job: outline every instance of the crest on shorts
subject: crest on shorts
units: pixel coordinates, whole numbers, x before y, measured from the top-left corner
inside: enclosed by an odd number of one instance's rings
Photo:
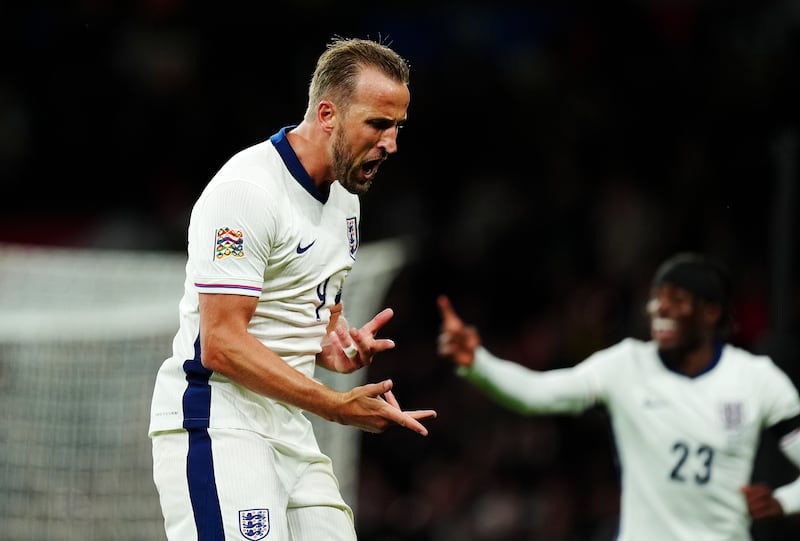
[[[227,257],[242,258],[245,256],[242,231],[224,227],[216,229],[215,252],[214,256],[215,260],[221,260]]]
[[[347,218],[347,233],[349,248],[349,253],[351,258],[355,259],[355,255],[358,249],[359,245],[359,233],[357,219],[356,217]]]
[[[253,541],[257,541],[263,539],[269,534],[270,528],[269,509],[250,509],[239,511],[239,521],[241,534],[247,539]]]

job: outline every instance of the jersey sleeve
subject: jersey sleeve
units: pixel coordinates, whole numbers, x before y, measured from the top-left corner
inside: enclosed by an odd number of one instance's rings
[[[276,234],[274,208],[263,188],[246,181],[229,181],[215,186],[202,197],[193,211],[189,227],[189,273],[198,293],[220,293],[259,296],[263,288],[264,273],[270,252],[270,244]]]
[[[474,363],[469,367],[459,367],[456,372],[479,388],[494,400],[505,407],[522,414],[572,413],[577,414],[587,409],[596,402],[590,373],[572,368],[566,368],[543,371],[536,371],[514,362],[498,358],[481,346],[476,351]]]
[[[763,374],[757,390],[761,395],[764,408],[763,415],[765,427],[772,427],[780,422],[800,414],[800,396],[797,389],[784,371],[779,368],[770,358],[761,358],[758,362],[762,362]]]

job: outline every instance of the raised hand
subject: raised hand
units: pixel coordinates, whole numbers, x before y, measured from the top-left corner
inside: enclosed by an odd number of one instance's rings
[[[479,347],[481,342],[479,333],[475,327],[464,323],[457,314],[447,296],[442,295],[437,298],[437,302],[442,318],[442,322],[437,347],[439,355],[450,359],[458,366],[469,366],[473,363],[475,350]]]
[[[318,358],[318,363],[331,370],[342,373],[349,373],[371,364],[376,354],[395,347],[394,341],[389,339],[379,339],[374,336],[394,315],[392,308],[386,308],[380,312],[362,327],[358,328],[351,328],[343,316],[339,315],[327,336],[323,339],[322,351]]]

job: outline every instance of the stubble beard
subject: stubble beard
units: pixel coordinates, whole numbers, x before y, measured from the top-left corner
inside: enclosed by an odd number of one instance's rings
[[[347,149],[344,132],[339,130],[333,143],[332,150],[333,169],[337,179],[344,188],[351,193],[356,194],[362,194],[367,192],[371,185],[372,181],[364,181],[359,177],[360,169],[354,162],[351,155]]]

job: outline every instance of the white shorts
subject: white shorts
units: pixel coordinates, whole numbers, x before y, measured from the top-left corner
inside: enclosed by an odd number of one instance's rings
[[[269,541],[356,541],[352,509],[343,500],[329,458],[319,451],[304,449],[302,455],[278,448],[267,438],[251,431],[232,429],[197,429],[155,433],[152,437],[154,482],[158,491],[168,539],[174,541],[264,540]]]

